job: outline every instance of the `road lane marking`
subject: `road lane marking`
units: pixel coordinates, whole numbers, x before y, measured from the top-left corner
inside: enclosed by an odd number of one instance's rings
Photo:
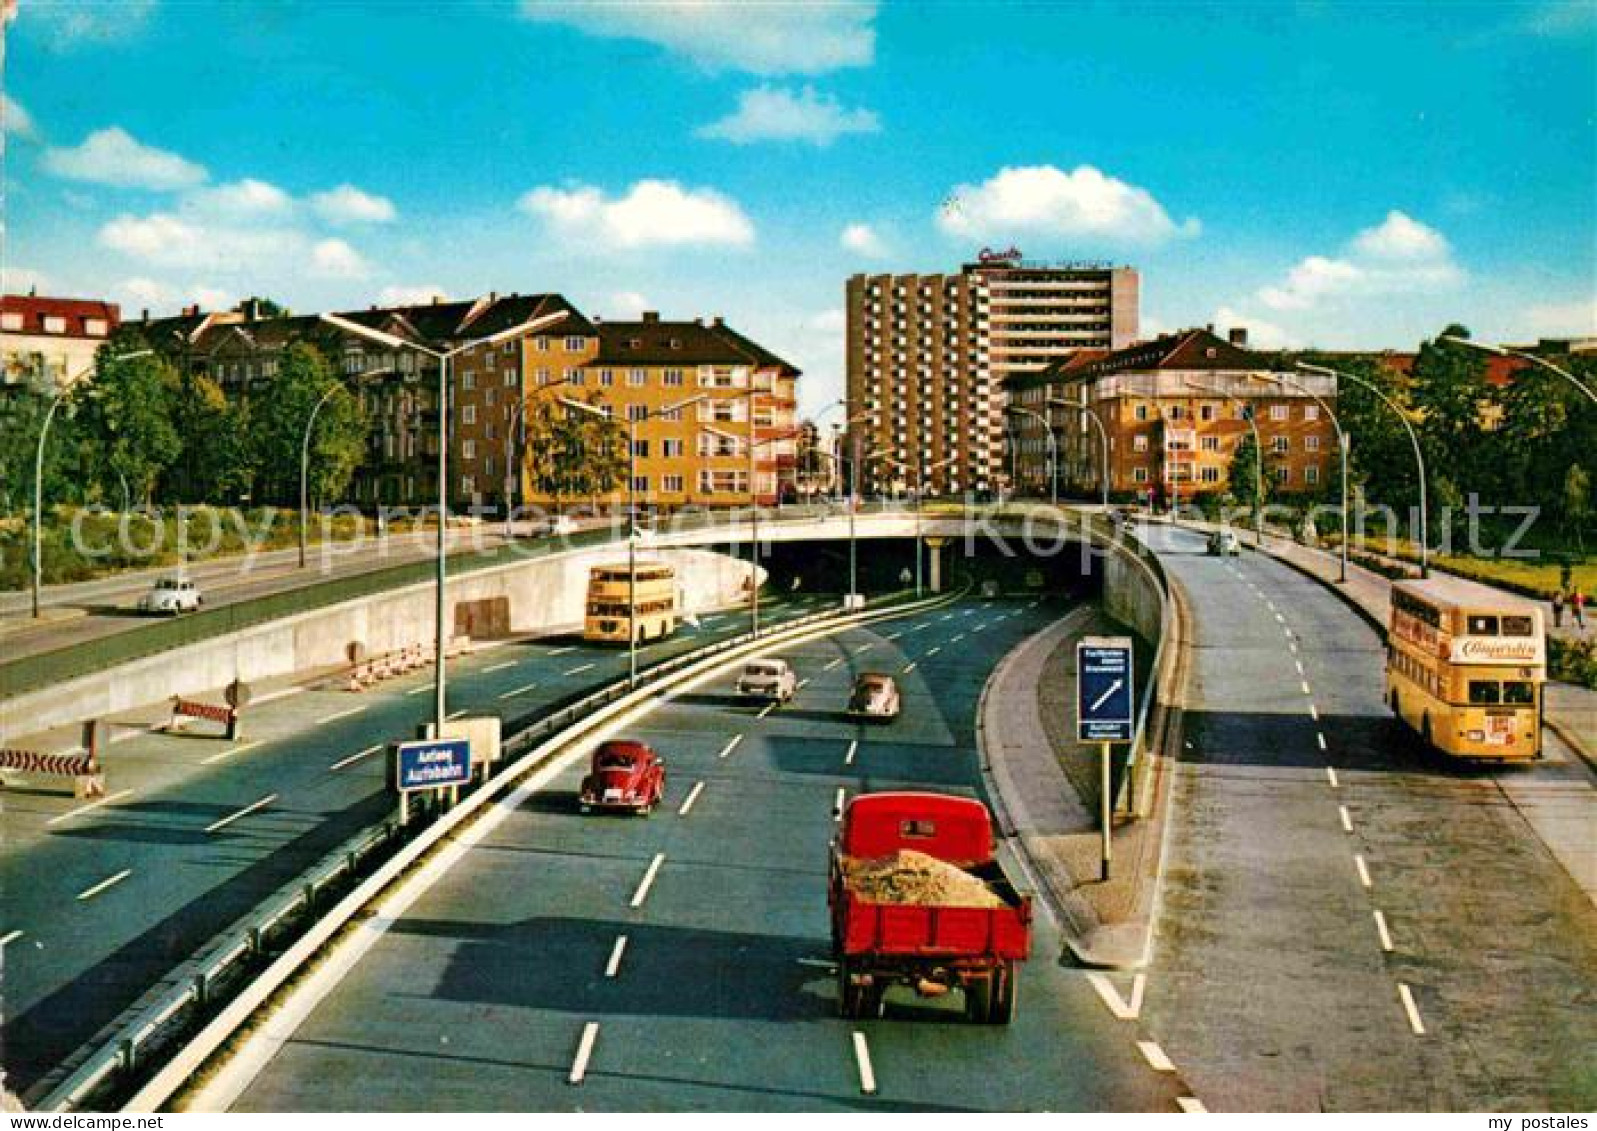
[[[1364,888],[1369,889],[1373,887],[1373,882],[1366,862],[1362,854],[1355,854],[1354,859],[1359,876],[1361,884]]]
[[[923,658],[928,658],[941,652],[941,646],[934,646],[925,653]]]
[[[1285,624],[1284,616],[1281,613],[1277,612],[1274,614],[1278,623]]]
[[[630,907],[635,909],[641,906],[646,898],[665,859],[665,853],[656,853],[653,858],[630,902]]]
[[[1339,788],[1339,779],[1334,767],[1328,766],[1325,768],[1329,784],[1333,788]]]
[[[598,1034],[600,1026],[598,1022],[587,1022],[584,1027],[568,1078],[568,1084],[579,1085],[583,1082]]]
[[[1345,832],[1349,833],[1353,833],[1353,826],[1351,817],[1349,811],[1345,805],[1339,807],[1340,822]]]
[[[0,949],[1,949],[20,938],[26,933],[23,930],[17,929],[9,932],[0,937]]]
[[[840,821],[842,817],[846,799],[846,790],[842,787],[838,787],[836,791],[833,808],[833,817],[834,821]]]
[[[564,675],[569,677],[581,674],[594,668],[597,663],[591,662],[576,667],[565,672]]]
[[[1137,1041],[1137,1046],[1149,1064],[1155,1071],[1164,1072],[1175,1072],[1175,1065],[1169,1059],[1157,1042],[1149,1040]]]
[[[965,633],[960,633],[953,637],[949,642],[951,644],[956,644],[965,639]]]
[[[1300,680],[1300,687],[1304,695],[1307,696],[1312,694],[1309,683],[1305,680]]]
[[[739,734],[729,740],[718,754],[718,758],[723,759],[727,758],[741,742],[744,736]]]
[[[1395,949],[1393,943],[1384,914],[1380,909],[1372,911],[1383,951],[1391,952]]]
[[[412,696],[422,694],[434,690],[434,684],[425,684],[409,690],[404,693],[408,696]]]
[[[851,765],[854,761],[859,745],[858,740],[850,740],[845,756],[844,765]]]
[[[104,806],[109,805],[132,794],[133,789],[125,789],[118,792],[63,813],[49,819],[44,823],[49,827]]]
[[[831,661],[823,667],[823,671],[828,671],[833,670],[843,662],[841,658],[839,658]]]
[[[1415,1035],[1426,1035],[1426,1029],[1420,1016],[1410,988],[1407,984],[1399,982],[1398,986],[1400,998],[1406,1012],[1411,1029]]]
[[[886,635],[886,639],[896,641],[901,637],[902,633],[890,633]]]
[[[856,1030],[852,1032],[852,1041],[860,1083],[860,1089],[863,1094],[872,1095],[876,1093],[877,1086],[866,1037],[863,1032]]]
[[[1145,986],[1145,975],[1137,974],[1133,980],[1131,997],[1129,1002],[1123,998],[1111,980],[1102,972],[1092,971],[1087,973],[1087,978],[1114,1017],[1121,1020],[1134,1020],[1138,1018]]]
[[[329,715],[316,720],[315,726],[323,726],[333,722],[360,714],[366,710],[366,706],[362,705]]]
[[[777,701],[773,700],[768,703],[758,712],[756,717],[760,719],[764,719],[768,717],[777,705]]]
[[[1298,654],[1298,647],[1296,643],[1291,641],[1289,637],[1289,650],[1294,656]]]
[[[912,661],[902,669],[903,674],[908,674],[914,671],[917,666],[916,662]]]
[[[1208,1114],[1208,1109],[1198,1098],[1191,1096],[1179,1096],[1176,1101],[1181,1112],[1191,1114]]]
[[[834,961],[810,958],[800,958],[796,960],[796,964],[810,968],[821,969],[836,972],[837,966]]]
[[[131,873],[131,869],[125,869],[117,873],[79,893],[75,898],[81,902],[91,899],[126,879]]]
[[[795,687],[800,689],[808,685],[810,681],[809,677],[799,680]]]
[[[1317,743],[1321,751],[1327,750],[1327,744],[1325,736],[1323,732],[1316,732]],[[1334,778],[1334,770],[1331,772]]]
[[[1311,702],[1308,707],[1311,718],[1318,723],[1320,717],[1316,705]]]
[[[955,614],[953,613],[947,613],[938,619],[942,622],[947,622],[953,619]]]
[[[384,748],[383,744],[376,744],[349,756],[329,766],[330,771],[335,772],[380,751]]]
[[[1301,660],[1294,659],[1294,665],[1296,670],[1300,677],[1305,677],[1306,673],[1303,667]]]
[[[982,622],[973,626],[971,630],[974,633],[984,631],[987,626],[987,622]]]
[[[486,667],[483,670],[485,674],[505,670],[518,665],[521,660],[510,660]]]
[[[625,935],[618,935],[608,959],[604,972],[604,977],[611,980],[617,976],[622,958],[626,949],[629,937]]]
[[[536,689],[538,685],[534,682],[511,690],[498,695],[498,699],[503,700],[513,698],[529,692]]]
[[[679,816],[687,816],[694,804],[704,789],[706,782],[700,781],[694,785],[678,810]]]
[[[269,795],[234,813],[217,821],[206,827],[205,833],[213,833],[269,805],[277,800],[279,795],[274,793]]]
[[[445,716],[445,721],[451,721],[459,718],[467,714],[468,709],[462,708],[450,713]]]
[[[874,642],[869,642],[862,645],[855,650],[855,655],[859,655],[871,650],[874,646]]]
[[[208,765],[220,762],[239,754],[255,748],[261,745],[261,741],[254,741],[219,752],[201,760],[203,764]]]
[[[566,654],[576,650],[576,645],[553,648],[546,655],[553,656],[557,656]]]

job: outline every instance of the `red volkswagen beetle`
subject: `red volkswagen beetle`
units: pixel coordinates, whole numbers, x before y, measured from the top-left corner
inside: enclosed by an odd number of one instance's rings
[[[589,774],[582,781],[579,796],[580,811],[586,813],[596,810],[617,810],[646,815],[662,800],[665,788],[665,764],[658,754],[646,744],[629,740],[613,740],[601,744],[594,752]]]

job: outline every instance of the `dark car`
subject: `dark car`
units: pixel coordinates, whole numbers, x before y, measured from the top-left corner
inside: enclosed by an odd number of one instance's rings
[[[665,788],[665,762],[653,749],[644,743],[627,740],[616,740],[602,743],[594,752],[589,774],[582,781],[579,794],[580,810],[585,813],[595,810],[623,811],[646,815],[662,800]]]
[[[901,709],[900,693],[895,680],[889,675],[878,673],[863,673],[856,679],[846,712],[850,717],[877,721],[888,722],[898,717]]]

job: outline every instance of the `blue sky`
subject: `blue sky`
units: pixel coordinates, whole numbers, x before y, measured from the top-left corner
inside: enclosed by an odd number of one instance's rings
[[[114,4],[20,2],[5,49],[5,288],[116,298],[133,315],[266,293],[298,309],[352,306],[428,293],[561,290],[589,312],[619,318],[646,306],[676,317],[720,313],[803,366],[807,406],[820,406],[841,390],[843,279],[855,270],[951,270],[985,244],[1018,244],[1031,258],[1106,258],[1142,269],[1144,329],[1246,324],[1261,343],[1410,348],[1454,319],[1492,340],[1597,331],[1597,3],[926,4],[492,3],[453,5],[124,1]]]

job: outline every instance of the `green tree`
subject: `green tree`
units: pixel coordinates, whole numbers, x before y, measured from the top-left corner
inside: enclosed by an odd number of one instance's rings
[[[318,402],[339,384],[325,355],[309,343],[295,342],[283,350],[269,394],[250,404],[248,408],[256,498],[291,505],[298,501],[302,446],[311,415]],[[354,395],[347,391],[335,391],[317,416],[310,449],[308,482],[313,499],[320,505],[343,494],[365,451],[367,425]]]
[[[526,447],[524,457],[533,493],[553,497],[558,509],[569,499],[594,498],[611,492],[625,483],[628,465],[626,425],[617,420],[566,407],[553,398],[543,397],[533,400],[526,410]],[[602,394],[596,391],[585,402],[598,408],[603,405]]]
[[[1494,497],[1500,484],[1491,444],[1487,442],[1486,417],[1499,398],[1495,388],[1486,381],[1487,363],[1479,351],[1440,340],[1441,336],[1469,338],[1468,329],[1456,324],[1448,326],[1436,341],[1422,343],[1411,372],[1411,404],[1418,415],[1418,426],[1428,463],[1437,468],[1447,467],[1461,494],[1478,493],[1485,497]]]
[[[177,466],[183,473],[174,493],[186,501],[220,503],[248,487],[253,471],[247,407],[242,403],[230,403],[218,383],[204,376],[192,376],[179,380],[173,391],[176,419],[184,446],[183,455]]]
[[[1584,529],[1592,513],[1592,480],[1579,463],[1570,465],[1564,479],[1560,511],[1568,532],[1572,532],[1578,551],[1584,555]]]
[[[1227,475],[1228,493],[1240,504],[1254,510],[1270,502],[1271,478],[1268,463],[1257,474],[1259,453],[1251,429],[1242,435],[1232,455]]]
[[[114,490],[124,482],[133,501],[150,502],[159,479],[180,455],[183,446],[174,417],[173,392],[178,376],[166,360],[152,356],[118,358],[112,344],[102,348],[97,367],[72,395],[79,406],[78,431],[87,462],[103,489]]]

